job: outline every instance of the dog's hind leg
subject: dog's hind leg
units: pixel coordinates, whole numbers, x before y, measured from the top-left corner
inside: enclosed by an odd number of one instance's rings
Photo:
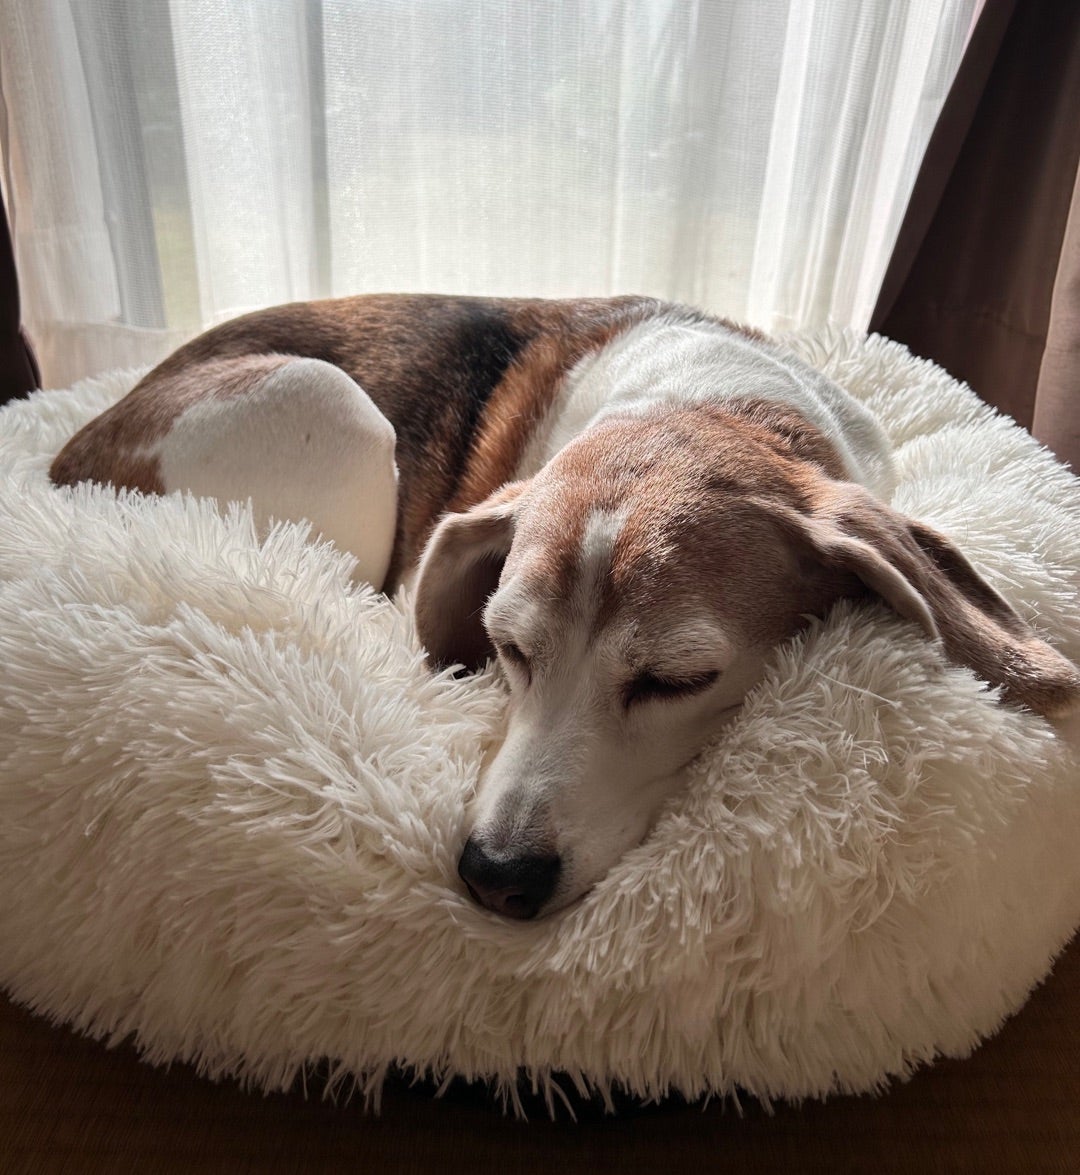
[[[182,490],[224,501],[251,499],[256,524],[263,532],[273,520],[310,521],[315,532],[358,558],[356,577],[381,588],[391,559],[397,516],[397,481],[394,428],[359,385],[339,367],[316,359],[292,359],[254,381],[250,389],[237,395],[202,398],[179,415],[160,444],[158,462],[164,491]]]
[[[52,464],[51,479],[62,485],[89,480],[155,493],[185,491],[226,502],[251,500],[257,526],[264,533],[271,521],[310,521],[315,532],[357,557],[356,577],[381,588],[391,559],[398,511],[394,428],[358,384],[337,366],[318,360],[275,355],[246,355],[154,369],[130,394],[76,433]]]

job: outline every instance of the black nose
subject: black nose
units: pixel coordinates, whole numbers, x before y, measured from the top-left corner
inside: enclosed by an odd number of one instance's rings
[[[458,865],[458,872],[476,901],[487,908],[506,916],[519,919],[532,919],[553,893],[559,874],[561,862],[558,855],[499,853],[491,853],[470,837],[465,846]]]

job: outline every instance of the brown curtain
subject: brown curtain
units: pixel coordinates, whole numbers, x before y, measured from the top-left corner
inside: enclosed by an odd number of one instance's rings
[[[1080,208],[1077,179],[1080,156],[1080,4],[1069,0],[987,0],[925,157],[870,327],[906,344],[916,353],[935,360],[1001,410],[1011,414],[1080,473]]]
[[[40,374],[29,342],[21,326],[19,291],[12,246],[5,210],[0,203],[0,404],[23,395],[40,385]]]

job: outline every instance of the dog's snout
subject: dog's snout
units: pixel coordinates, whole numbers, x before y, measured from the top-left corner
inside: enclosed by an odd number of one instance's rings
[[[476,901],[485,907],[505,916],[518,919],[532,919],[554,892],[562,862],[557,854],[496,854],[488,851],[476,839],[469,837],[459,861],[458,872]]]

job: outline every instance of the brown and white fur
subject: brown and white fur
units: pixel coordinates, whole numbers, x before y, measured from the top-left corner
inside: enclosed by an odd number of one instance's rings
[[[886,439],[873,418],[840,388],[768,339],[683,307],[638,298],[556,301],[409,296],[371,296],[277,307],[219,326],[180,349],[71,440],[51,467],[57,484],[90,479],[157,493],[185,490],[223,500],[251,498],[257,520],[304,518],[359,559],[359,574],[386,592],[414,579],[417,628],[433,663],[477,667],[497,655],[510,689],[508,734],[478,786],[458,870],[476,899],[499,913],[526,918],[560,908],[581,895],[644,835],[684,767],[760,678],[768,651],[841,598],[873,593],[941,643],[946,656],[1001,688],[1003,700],[1052,716],[1074,709],[1080,699],[1080,672],[1034,633],[945,536],[887,506],[893,478]]]

